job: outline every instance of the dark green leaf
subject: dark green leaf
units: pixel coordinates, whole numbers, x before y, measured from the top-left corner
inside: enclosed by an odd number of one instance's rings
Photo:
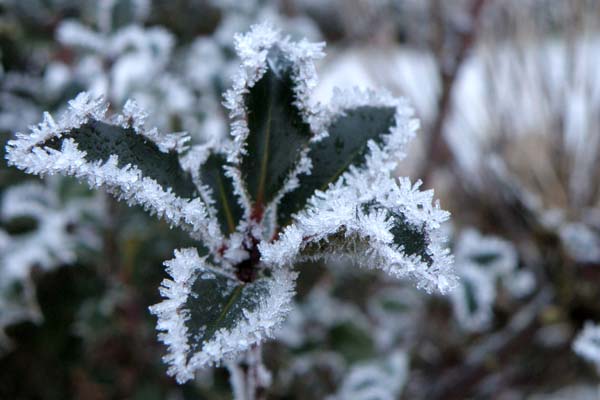
[[[408,222],[404,214],[384,207],[378,203],[371,202],[364,205],[366,210],[385,209],[389,218],[393,221],[393,225],[390,230],[394,238],[394,243],[399,246],[403,246],[404,252],[408,255],[416,255],[420,257],[422,261],[430,265],[434,262],[428,251],[428,247],[429,239],[423,227],[416,226]]]
[[[36,230],[38,226],[38,222],[35,218],[28,216],[18,216],[6,221],[0,225],[7,233],[14,236],[18,235],[27,234],[32,232]]]
[[[132,128],[124,128],[99,121],[92,120],[61,138],[53,138],[42,145],[56,149],[60,149],[63,138],[68,137],[73,138],[77,144],[78,149],[87,153],[86,158],[89,162],[100,160],[104,162],[112,155],[117,155],[119,168],[129,164],[138,168],[144,176],[154,179],[165,188],[170,187],[176,195],[186,198],[195,197],[196,188],[189,174],[182,169],[179,163],[178,155],[174,152],[165,153],[161,152],[155,143],[141,135],[137,134]]]
[[[470,257],[472,261],[481,266],[488,266],[496,261],[501,258],[501,254],[488,252],[486,253],[482,253],[474,255]]]
[[[203,185],[207,185],[212,189],[215,202],[215,208],[217,212],[217,217],[220,223],[222,232],[227,233],[231,233],[235,231],[236,227],[243,215],[243,211],[234,192],[233,184],[230,177],[226,176],[223,168],[226,164],[226,157],[220,154],[213,153],[208,158],[206,162],[202,165],[200,173],[200,179]]]
[[[330,330],[328,338],[334,350],[342,355],[348,362],[352,363],[371,358],[375,353],[375,347],[373,341],[368,332],[352,322],[348,321],[336,325]]]
[[[468,279],[464,279],[462,283],[467,309],[468,314],[471,315],[475,314],[479,310],[479,305],[474,286],[473,287],[473,282],[469,281]]]
[[[230,330],[244,319],[244,310],[251,313],[259,306],[260,302],[269,292],[267,278],[259,279],[252,283],[244,284],[233,281],[227,277],[206,272],[198,275],[193,283],[192,292],[198,294],[197,296],[190,296],[184,306],[190,312],[186,324],[190,337],[191,352],[188,358],[194,353],[202,351],[203,344],[208,341],[221,329]],[[207,278],[206,273],[214,275]]]
[[[241,168],[248,191],[259,215],[266,206],[282,188],[286,178],[298,163],[302,149],[307,145],[311,135],[310,126],[304,122],[300,110],[295,105],[294,82],[292,78],[293,66],[278,49],[271,49],[268,58],[269,68],[262,78],[253,86],[245,97],[245,103],[248,115],[249,134],[247,140],[246,154],[242,157]]]
[[[286,226],[290,221],[291,215],[303,209],[307,201],[316,190],[324,190],[352,165],[359,166],[363,165],[367,152],[367,142],[372,139],[377,143],[382,143],[383,135],[388,132],[395,122],[395,109],[391,107],[376,107],[364,106],[347,111],[332,122],[328,128],[329,136],[325,139],[311,145],[309,154],[313,167],[310,175],[300,175],[300,186],[295,190],[284,197],[278,209],[280,226]]]

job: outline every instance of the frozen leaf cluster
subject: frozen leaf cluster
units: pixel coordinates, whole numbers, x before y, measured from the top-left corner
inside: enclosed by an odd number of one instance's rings
[[[309,101],[317,82],[315,60],[324,57],[323,44],[292,40],[268,25],[256,25],[245,35],[235,35],[235,50],[241,62],[230,89],[224,94],[224,105],[229,111],[230,137],[200,146],[191,146],[185,134],[163,134],[146,123],[148,116],[134,101],[126,102],[121,113],[109,112],[108,103],[85,92],[77,96],[58,120],[46,113],[42,122],[27,133],[19,133],[7,146],[7,162],[27,172],[43,176],[57,174],[73,176],[94,188],[101,188],[132,205],[138,205],[176,227],[188,231],[198,246],[175,251],[175,258],[164,263],[170,278],[163,281],[160,290],[164,300],[150,309],[158,318],[159,338],[168,346],[168,372],[182,383],[192,378],[198,369],[233,360],[268,339],[289,312],[295,289],[296,267],[307,262],[323,261],[378,270],[398,278],[409,278],[426,291],[446,293],[456,284],[450,252],[445,247],[441,224],[450,217],[433,198],[433,191],[419,191],[420,184],[391,175],[419,126],[405,102],[383,92],[363,91],[336,91],[329,106]],[[127,35],[110,43],[82,35],[88,46],[118,46]]]
[[[459,235],[455,248],[456,270],[460,278],[459,286],[451,295],[455,317],[463,329],[475,332],[480,332],[488,329],[493,317],[492,308],[496,299],[498,284],[500,283],[516,299],[530,294],[535,287],[535,279],[531,271],[518,269],[518,259],[516,250],[512,243],[495,236],[485,236],[473,229],[466,229]]]
[[[46,271],[65,265],[72,265],[77,259],[76,247],[82,246],[90,249],[99,248],[99,239],[97,233],[83,222],[82,216],[98,219],[102,213],[102,205],[97,197],[76,197],[65,203],[60,202],[57,183],[45,184],[30,182],[13,186],[3,192],[0,208],[0,329],[9,324],[26,319],[36,320],[40,318],[31,279],[31,273],[34,268]]]
[[[336,395],[329,398],[331,400],[354,399],[359,400],[390,400],[397,399],[401,393],[408,377],[408,356],[399,350],[382,359],[365,363],[359,364],[350,369],[343,381],[339,391]]]

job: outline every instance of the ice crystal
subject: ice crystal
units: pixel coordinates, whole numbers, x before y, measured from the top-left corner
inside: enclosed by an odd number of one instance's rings
[[[295,273],[282,269],[275,271],[268,281],[266,293],[260,299],[255,299],[258,304],[253,311],[244,310],[241,320],[236,322],[235,326],[230,329],[221,328],[207,341],[202,343],[200,351],[192,352],[192,342],[197,332],[190,332],[186,324],[190,318],[190,310],[185,307],[190,297],[202,296],[205,294],[192,292],[192,284],[197,277],[203,280],[215,280],[219,276],[224,277],[222,272],[207,263],[206,258],[200,258],[195,249],[184,249],[175,252],[175,258],[164,263],[172,279],[165,279],[161,285],[161,295],[166,299],[151,307],[151,312],[158,316],[157,330],[164,332],[158,336],[169,348],[169,354],[163,358],[170,366],[168,373],[175,376],[180,383],[192,379],[194,371],[203,367],[219,364],[225,360],[231,360],[244,351],[267,338],[272,337],[274,330],[283,320],[288,311],[294,290]],[[235,277],[225,276],[233,286],[235,282]]]
[[[84,92],[69,103],[69,108],[57,122],[49,113],[45,113],[43,122],[31,129],[30,134],[17,133],[15,140],[9,141],[7,145],[7,161],[29,173],[40,175],[53,175],[57,173],[73,176],[88,183],[93,188],[104,187],[120,199],[132,204],[140,205],[153,214],[164,218],[172,224],[184,226],[197,236],[202,237],[210,244],[220,237],[216,223],[208,218],[204,204],[198,199],[186,199],[178,196],[169,188],[164,188],[153,179],[144,175],[138,167],[133,165],[119,166],[118,155],[111,154],[106,161],[88,161],[85,152],[80,151],[77,144],[73,138],[64,138],[60,150],[44,146],[47,141],[53,138],[60,138],[79,128],[90,120],[111,123],[105,116],[108,105],[101,99],[93,100],[89,94]],[[186,140],[179,135],[162,137],[153,129],[143,128],[144,115],[131,101],[123,114],[112,118],[119,125],[134,127],[136,132],[154,141],[163,152],[172,149],[181,149]]]
[[[292,265],[298,261],[325,258],[333,261],[340,260],[352,261],[362,267],[380,269],[393,276],[414,278],[418,286],[430,291],[437,290],[443,293],[449,291],[456,282],[451,267],[452,258],[442,245],[440,226],[448,217],[448,213],[440,209],[438,203],[432,204],[433,193],[429,191],[422,192],[418,190],[420,183],[413,185],[405,178],[399,181],[382,174],[377,180],[359,179],[361,173],[351,173],[324,192],[318,193],[311,200],[308,208],[297,216],[293,224],[286,228],[276,242],[262,244],[261,251],[265,262],[275,265]],[[397,226],[407,234],[429,242],[423,254],[411,252],[394,240]],[[355,183],[350,187],[349,182]]]

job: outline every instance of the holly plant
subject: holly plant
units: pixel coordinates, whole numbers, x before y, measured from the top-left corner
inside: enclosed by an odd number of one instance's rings
[[[164,134],[145,126],[146,113],[133,101],[128,101],[120,114],[113,112],[105,101],[81,92],[58,120],[46,112],[41,123],[26,134],[20,133],[7,146],[7,162],[29,173],[43,176],[57,174],[73,176],[162,218],[197,240],[197,247],[175,250],[174,258],[164,263],[170,278],[163,281],[159,291],[165,300],[149,308],[158,318],[159,339],[169,347],[164,360],[169,366],[168,373],[182,383],[194,377],[196,370],[225,362],[231,367],[234,390],[240,398],[268,382],[268,374],[260,364],[259,345],[273,333],[289,311],[298,272],[316,262],[381,270],[395,277],[412,279],[420,289],[445,293],[456,284],[450,256],[440,226],[450,214],[440,209],[431,191],[419,191],[420,184],[393,177],[393,172],[419,126],[405,102],[386,93],[356,90],[336,91],[327,106],[311,101],[311,93],[317,83],[314,62],[323,56],[324,43],[294,42],[270,26],[258,25],[235,37],[235,47],[241,63],[231,89],[224,94],[224,104],[229,111],[230,135],[225,141],[192,146],[185,134]]]

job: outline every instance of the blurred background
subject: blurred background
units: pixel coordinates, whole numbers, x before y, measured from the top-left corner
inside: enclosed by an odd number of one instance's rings
[[[105,96],[117,110],[131,97],[150,112],[149,122],[164,132],[188,131],[197,144],[225,136],[229,131],[221,95],[238,64],[232,46],[234,32],[244,32],[254,23],[269,21],[292,37],[327,42],[327,56],[318,66],[320,82],[313,100],[327,102],[334,87],[383,88],[409,99],[421,121],[421,131],[397,174],[423,180],[453,215],[446,228],[461,283],[450,296],[440,297],[418,292],[412,285],[362,270],[312,268],[301,273],[296,307],[276,339],[264,346],[265,363],[273,375],[271,399],[600,399],[600,181],[600,0],[247,0],[0,0],[0,387],[0,399],[231,399],[226,369],[202,371],[193,382],[180,386],[167,376],[161,358],[165,350],[156,340],[155,321],[146,308],[159,301],[158,285],[165,275],[162,262],[190,240],[147,215],[65,178],[37,179],[5,166],[4,143],[16,132],[25,132],[47,112],[60,113],[67,101],[83,90]]]

